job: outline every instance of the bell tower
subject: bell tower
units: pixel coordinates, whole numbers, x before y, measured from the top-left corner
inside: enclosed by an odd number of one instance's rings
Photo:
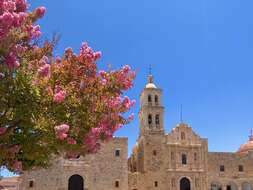
[[[162,90],[155,86],[153,77],[150,72],[149,76],[148,74],[148,79],[147,83],[140,96],[140,109],[139,116],[140,128],[141,134],[150,133],[164,133],[164,108],[162,104]]]

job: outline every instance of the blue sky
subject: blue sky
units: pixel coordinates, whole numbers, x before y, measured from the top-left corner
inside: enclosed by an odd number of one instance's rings
[[[49,37],[55,32],[62,36],[56,50],[56,54],[61,54],[65,48],[71,46],[77,51],[82,41],[87,41],[94,49],[102,51],[103,55],[102,59],[98,62],[99,68],[104,69],[110,63],[114,69],[128,64],[138,72],[134,87],[127,95],[136,99],[137,103],[133,110],[137,117],[139,108],[139,95],[145,84],[149,65],[152,65],[156,85],[163,89],[164,94],[165,118],[165,127],[168,133],[180,120],[180,104],[183,104],[183,119],[201,136],[209,139],[209,151],[236,151],[241,144],[247,141],[250,129],[253,128],[253,83],[253,23],[252,0],[190,0],[137,0],[77,0],[73,1],[65,0],[38,0],[31,2],[31,7],[42,5],[48,9],[44,18],[39,22],[45,37]],[[134,122],[117,132],[117,136],[127,136],[129,140],[129,153],[135,143],[138,133],[138,120],[136,116]]]

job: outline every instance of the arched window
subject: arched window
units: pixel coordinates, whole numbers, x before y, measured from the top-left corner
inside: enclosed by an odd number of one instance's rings
[[[150,113],[148,116],[148,124],[151,125],[152,123],[152,115]]]
[[[182,163],[183,165],[187,165],[187,155],[186,154],[182,154]]]
[[[158,113],[155,117],[156,126],[157,125],[161,124],[160,123],[160,117]]]
[[[181,132],[181,140],[185,140],[186,139],[185,134],[184,132]]]
[[[159,102],[159,98],[156,94],[155,96],[155,103],[158,104]]]
[[[245,182],[243,183],[242,184],[242,190],[252,190],[252,187],[250,183],[246,182]]]
[[[151,103],[152,101],[152,97],[149,93],[148,98],[148,103]]]
[[[233,182],[230,182],[227,186],[227,190],[230,190],[228,189],[233,190],[238,190],[238,189],[237,185]]]
[[[222,190],[222,185],[220,183],[214,182],[212,183],[211,184],[211,190]]]

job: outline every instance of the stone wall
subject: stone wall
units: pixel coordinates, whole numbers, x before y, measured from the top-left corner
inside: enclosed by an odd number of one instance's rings
[[[208,154],[208,189],[211,189],[211,185],[216,185],[222,187],[223,190],[227,189],[227,186],[231,186],[231,190],[238,189],[242,189],[242,184],[247,183],[251,184],[251,188],[253,188],[252,183],[253,185],[253,153],[246,154],[226,153],[219,153],[213,152]],[[224,172],[220,170],[223,165],[224,167]],[[244,171],[239,171],[239,165],[243,170]]]
[[[84,190],[111,190],[115,189],[120,190],[128,190],[128,184],[127,145],[127,138],[114,138],[109,142],[103,145],[102,146],[98,153],[85,156],[78,159],[72,160],[61,159],[55,160],[53,164],[50,168],[46,169],[42,169],[25,173],[22,177],[23,181],[21,188],[21,190],[64,190],[68,190],[68,186],[69,178],[73,175],[80,175],[84,180]],[[120,156],[115,156],[115,151],[120,149]],[[32,180],[34,188],[29,186]],[[116,181],[118,181],[118,187],[116,187]]]

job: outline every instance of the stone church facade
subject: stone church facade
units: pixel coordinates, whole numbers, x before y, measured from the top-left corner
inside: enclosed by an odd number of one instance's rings
[[[56,159],[50,168],[41,170],[36,170],[24,173],[22,177],[21,190],[253,190],[253,135],[251,135],[249,141],[241,146],[237,152],[233,153],[224,153],[208,152],[208,140],[200,137],[186,124],[182,122],[172,129],[171,133],[165,133],[164,126],[164,109],[162,101],[162,90],[156,87],[153,82],[153,78],[150,74],[146,87],[143,90],[140,97],[140,102],[139,123],[140,133],[135,146],[130,157],[128,158],[127,150],[128,150],[127,138],[115,138],[108,143],[103,145],[100,151],[96,154],[70,160]]]

